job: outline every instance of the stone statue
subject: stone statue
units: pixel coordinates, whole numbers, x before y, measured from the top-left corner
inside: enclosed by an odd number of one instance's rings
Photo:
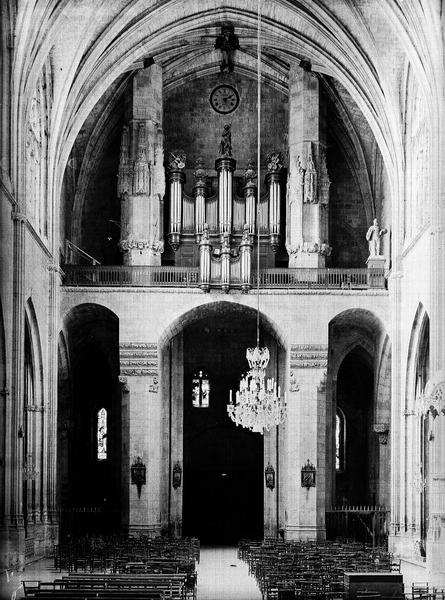
[[[221,250],[226,250],[230,251],[230,237],[228,233],[224,231],[221,242]]]
[[[228,157],[232,156],[231,128],[231,124],[225,124],[224,128],[219,146],[219,154],[222,156]]]
[[[304,202],[309,203],[317,203],[317,172],[313,161],[312,152],[309,152],[307,159],[305,175],[304,184]]]
[[[246,224],[244,224],[242,238],[242,244],[250,243],[250,239],[249,226]]]
[[[256,178],[255,163],[253,159],[249,159],[248,162],[247,167],[244,173],[244,177],[246,182],[252,181]]]
[[[205,242],[209,240],[209,225],[206,223],[204,223],[203,227],[203,231],[201,235],[201,242]]]
[[[373,221],[373,225],[370,226],[366,234],[366,239],[369,245],[369,252],[370,256],[380,256],[380,240],[382,236],[387,233],[387,229],[381,229],[376,218]]]
[[[222,51],[222,61],[220,65],[220,69],[221,73],[227,70],[230,74],[234,69],[234,65],[232,57],[234,51],[239,49],[239,42],[238,38],[235,34],[233,25],[226,25],[221,27],[221,34],[217,36],[214,48]]]

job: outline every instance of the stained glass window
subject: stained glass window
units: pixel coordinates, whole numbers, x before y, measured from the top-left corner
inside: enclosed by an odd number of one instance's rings
[[[192,382],[192,401],[193,407],[198,408],[208,408],[209,405],[210,387],[208,376],[203,370],[199,370],[194,374]]]
[[[345,429],[345,417],[343,411],[337,408],[336,417],[335,439],[336,451],[336,471],[343,471],[345,468],[345,444],[346,440]]]
[[[105,408],[101,408],[97,414],[97,460],[107,460],[107,412]]]

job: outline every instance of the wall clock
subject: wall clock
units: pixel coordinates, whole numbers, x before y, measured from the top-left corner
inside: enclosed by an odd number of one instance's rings
[[[222,84],[213,89],[210,95],[210,104],[215,111],[222,114],[228,114],[234,111],[238,107],[240,99],[238,91],[230,85],[226,84]]]

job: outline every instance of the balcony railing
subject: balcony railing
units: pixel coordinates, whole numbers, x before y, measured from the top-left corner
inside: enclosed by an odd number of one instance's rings
[[[352,289],[385,288],[385,273],[383,269],[376,269],[358,268],[352,269],[330,268],[300,268],[290,269],[283,268],[279,269],[268,269],[260,270],[260,287],[273,288],[319,288]],[[253,275],[253,285],[257,284],[256,272]]]
[[[75,286],[125,286],[148,287],[199,287],[199,268],[159,266],[89,266],[64,266],[65,277],[64,284]]]
[[[191,288],[200,286],[200,273],[198,267],[146,266],[87,266],[67,265],[64,269],[65,275],[64,284],[70,286],[119,286],[154,287],[180,287]],[[283,289],[341,289],[345,290],[360,289],[384,289],[387,284],[384,269],[348,269],[310,268],[290,269],[282,268],[280,269],[263,269],[259,271],[260,279],[259,283],[261,288]],[[252,272],[252,288],[257,286],[257,272]],[[220,283],[216,281],[210,281],[210,288],[220,288]],[[229,287],[235,289],[240,288],[240,282],[232,282]]]

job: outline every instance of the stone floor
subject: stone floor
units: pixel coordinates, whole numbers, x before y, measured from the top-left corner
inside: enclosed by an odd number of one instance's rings
[[[200,564],[198,566],[198,600],[261,600],[261,595],[254,579],[248,573],[248,569],[247,565],[238,559],[236,549],[231,547],[202,547]]]
[[[197,565],[198,579],[198,589],[197,600],[261,600],[261,595],[253,578],[248,575],[247,565],[238,559],[236,549],[232,547],[201,547],[201,562]],[[3,573],[0,580],[0,600],[11,600],[23,598],[23,589],[21,585],[21,580],[33,580],[50,581],[62,574],[53,568],[53,560],[46,559],[29,564],[23,573],[9,573],[7,578]]]

